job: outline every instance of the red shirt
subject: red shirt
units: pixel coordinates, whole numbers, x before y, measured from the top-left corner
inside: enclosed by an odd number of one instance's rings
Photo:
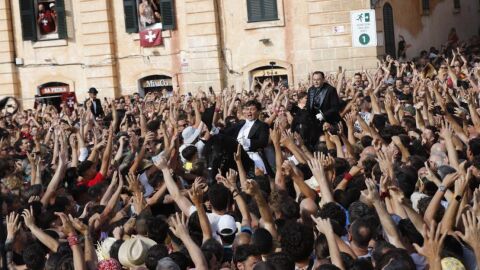
[[[86,185],[87,187],[91,187],[104,181],[104,177],[99,171],[95,176],[94,178],[88,180],[84,180],[77,183],[77,186],[82,186]]]
[[[48,34],[55,31],[55,23],[53,15],[51,11],[48,10],[44,12],[40,12],[38,16],[38,23],[40,30],[41,34]]]

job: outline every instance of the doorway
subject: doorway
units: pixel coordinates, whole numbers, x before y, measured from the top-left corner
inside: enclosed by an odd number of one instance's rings
[[[250,79],[252,83],[255,80],[260,81],[258,82],[263,83],[266,79],[270,79],[274,84],[276,87],[280,84],[285,84],[288,88],[288,74],[286,69],[282,67],[273,65],[271,66],[264,66],[253,69],[250,73]],[[258,90],[260,89],[255,89]]]
[[[148,93],[151,92],[155,92],[160,93],[165,89],[169,95],[171,92],[172,94],[173,88],[172,78],[168,76],[162,75],[150,75],[152,76],[147,76],[140,79],[139,80],[139,92],[140,96],[144,96]]]
[[[395,58],[396,58],[396,50],[395,39],[394,22],[393,11],[392,7],[390,3],[386,3],[383,7],[383,20],[384,26],[385,48],[385,53]]]
[[[35,97],[35,107],[40,105],[40,106],[44,104],[49,105],[53,105],[60,112],[62,102],[66,100],[64,99],[65,94],[71,92],[68,84],[60,82],[48,82],[37,87],[38,93]]]

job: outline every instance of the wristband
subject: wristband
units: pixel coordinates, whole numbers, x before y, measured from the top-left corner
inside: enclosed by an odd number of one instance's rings
[[[78,238],[77,236],[72,234],[73,235],[68,236],[67,239],[70,247],[71,245],[71,247],[77,245],[79,241],[78,242]]]
[[[462,200],[462,196],[461,195],[457,195],[456,197],[455,195],[455,199],[457,202],[461,202]]]
[[[353,177],[350,173],[346,173],[343,178],[348,181],[350,181],[354,178]]]

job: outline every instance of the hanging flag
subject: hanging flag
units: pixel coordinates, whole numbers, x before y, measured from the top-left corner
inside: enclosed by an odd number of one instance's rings
[[[140,43],[141,47],[152,47],[159,46],[163,44],[161,29],[148,29],[140,32]]]
[[[63,93],[61,97],[63,103],[65,103],[68,109],[72,110],[74,109],[74,105],[77,103],[76,98],[75,92],[66,92],[68,93]]]

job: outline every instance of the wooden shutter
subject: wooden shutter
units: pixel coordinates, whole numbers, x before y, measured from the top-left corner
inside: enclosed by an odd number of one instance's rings
[[[139,31],[138,17],[136,0],[123,0],[124,9],[125,21],[125,28],[127,33],[138,33]]]
[[[34,5],[34,1],[32,0],[20,0],[20,11],[22,30],[22,34],[23,40],[28,40],[35,41],[37,40],[36,17]]]
[[[386,3],[383,8],[384,31],[385,41],[385,53],[395,58],[396,56],[395,42],[394,23],[392,6],[388,3]]]
[[[67,32],[66,17],[65,8],[65,4],[64,0],[56,0],[55,7],[56,7],[57,19],[57,30],[59,37],[59,39],[67,39],[68,36]]]
[[[267,21],[274,20],[278,20],[277,0],[247,0],[248,21],[251,22]]]
[[[175,29],[175,18],[174,5],[173,0],[160,0],[160,9],[162,20],[162,28],[165,30],[171,30]]]
[[[263,19],[266,20],[277,20],[278,18],[277,4],[277,0],[263,0]]]
[[[262,0],[247,0],[248,22],[254,22],[261,21],[263,16],[262,15]]]

